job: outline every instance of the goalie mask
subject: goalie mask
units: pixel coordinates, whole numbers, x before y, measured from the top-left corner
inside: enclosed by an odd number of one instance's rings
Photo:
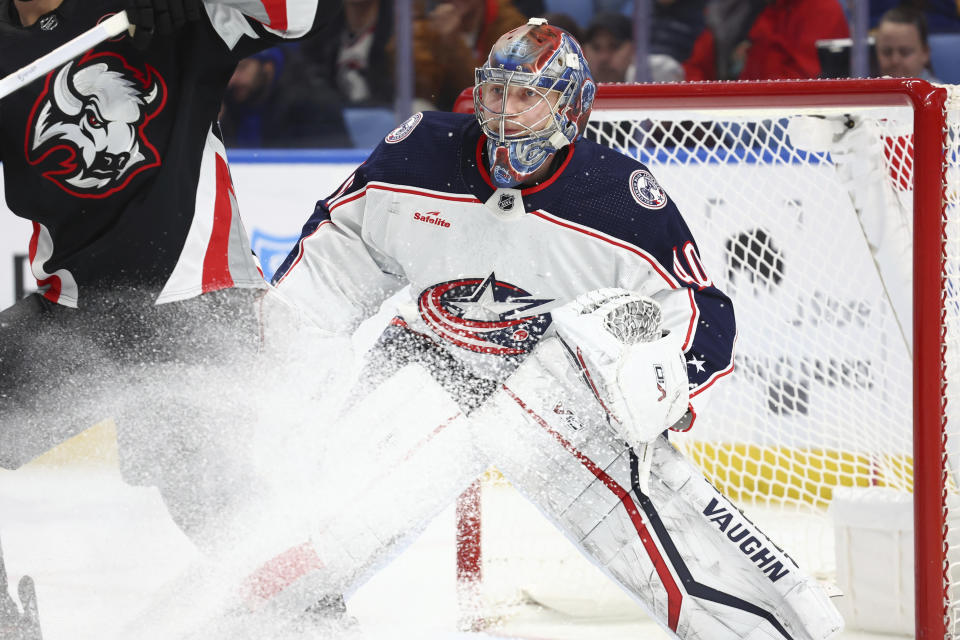
[[[596,94],[596,86],[579,44],[564,30],[548,25],[544,19],[533,18],[527,24],[503,35],[494,45],[485,64],[476,70],[476,79],[473,93],[475,114],[486,137],[491,179],[497,187],[513,187],[526,181],[562,148],[580,136],[585,128]]]

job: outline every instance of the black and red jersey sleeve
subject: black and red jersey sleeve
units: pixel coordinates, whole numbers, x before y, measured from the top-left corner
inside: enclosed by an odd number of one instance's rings
[[[338,10],[340,3],[327,0],[206,0],[205,5],[213,28],[230,50],[239,59],[252,54],[261,49],[304,36],[318,28],[321,21],[328,21],[332,13]]]

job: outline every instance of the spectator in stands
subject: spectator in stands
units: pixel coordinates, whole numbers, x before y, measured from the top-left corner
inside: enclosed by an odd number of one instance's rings
[[[342,104],[336,94],[305,73],[303,64],[296,47],[273,47],[240,61],[228,84],[220,115],[221,126],[226,146],[251,148],[262,147],[350,147],[350,142],[342,115]]]
[[[634,62],[635,50],[633,40],[632,25],[627,17],[614,13],[601,13],[596,16],[589,26],[582,42],[585,56],[597,82],[624,82],[632,79],[635,71],[632,66]]]
[[[708,4],[707,0],[651,0],[652,14],[649,25],[649,54],[668,55],[679,63],[684,62],[691,54],[695,42],[705,27],[704,12]],[[619,13],[632,18],[634,11],[634,0],[594,0],[596,15],[603,13]]]
[[[960,33],[960,0],[871,0],[869,6],[871,28],[876,28],[887,11],[898,6],[909,6],[923,13],[927,23],[929,33]]]
[[[329,28],[302,42],[301,51],[319,78],[335,89],[346,105],[379,106],[390,106],[393,101],[392,64],[387,53],[387,44],[393,35],[392,2],[379,0],[345,0],[343,11]]]
[[[750,43],[743,69],[738,78],[743,80],[817,78],[821,71],[815,41],[822,39],[848,38],[850,34],[848,25],[840,3],[835,0],[767,0],[767,5],[756,18],[748,34]]]
[[[609,12],[596,15],[587,30],[583,42],[584,53],[597,82],[632,82],[636,79],[635,62],[635,51],[632,20],[623,14]],[[648,57],[652,81],[677,81],[684,80],[682,66],[671,57],[661,54],[652,54]]]
[[[717,80],[734,80],[738,77],[743,68],[749,46],[748,33],[755,20],[766,5],[765,0],[710,0],[706,6],[704,15],[706,26],[695,42],[691,54],[683,63],[686,81]]]
[[[932,82],[937,82],[930,66],[930,54],[927,25],[924,14],[913,7],[902,5],[888,10],[882,17],[875,32],[876,51],[879,75],[883,76],[920,78]]]
[[[707,0],[654,0],[649,41],[649,51],[651,55],[668,55],[680,65],[691,55],[695,41],[705,28],[704,12]]]
[[[526,24],[527,17],[518,11],[511,0],[434,0],[425,4],[414,2],[416,13],[413,27],[416,97],[429,102],[432,107],[442,110],[450,110],[462,89],[473,85],[475,68],[483,63],[490,48],[501,33]]]
[[[486,54],[498,33],[526,23],[526,18],[515,9],[509,0],[447,0],[434,4],[414,2],[413,42],[415,75],[415,109],[449,109],[462,89],[473,84],[473,70],[480,62],[475,55],[477,47]],[[394,94],[393,78],[395,47],[393,32],[393,0],[346,0],[341,19],[335,22],[329,31],[317,35],[302,44],[303,55],[313,64],[316,74],[337,90],[348,106],[392,106]]]
[[[494,42],[503,34],[526,23],[527,19],[514,5],[511,0],[443,0],[436,3],[428,15],[434,32],[446,41],[456,40],[456,49],[445,54],[470,61],[471,68],[479,67],[486,58]],[[473,70],[467,84],[473,84]]]

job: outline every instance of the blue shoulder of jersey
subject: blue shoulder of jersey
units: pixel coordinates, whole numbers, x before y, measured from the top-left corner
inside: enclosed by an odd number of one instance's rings
[[[667,259],[674,243],[686,240],[689,233],[674,202],[659,183],[649,168],[635,159],[592,141],[581,139],[575,143],[569,162],[562,173],[550,187],[532,195],[528,203],[553,215],[655,253],[658,258]]]
[[[363,176],[367,182],[378,181],[440,191],[463,191],[459,176],[460,157],[465,132],[477,122],[472,114],[427,111],[415,114],[389,133],[375,149],[363,167]]]

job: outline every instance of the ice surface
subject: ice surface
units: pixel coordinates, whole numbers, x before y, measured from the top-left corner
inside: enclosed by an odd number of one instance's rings
[[[44,640],[103,640],[111,638],[137,615],[155,590],[195,559],[198,553],[168,518],[156,489],[126,487],[114,473],[88,470],[57,470],[40,468],[0,473],[0,528],[11,585],[26,573],[36,580]],[[347,630],[318,628],[302,636],[317,640],[441,639],[496,638],[599,638],[638,637],[636,633],[595,635],[596,630],[623,627],[623,621],[586,626],[556,617],[537,632],[536,610],[518,618],[518,633],[484,634],[458,632],[453,547],[454,517],[450,508],[435,520],[418,542],[349,598],[347,607],[357,626]],[[647,625],[633,620],[634,630],[644,629]]]
[[[0,529],[11,586],[25,573],[36,579],[40,611],[45,640],[108,640],[139,613],[151,594],[198,555],[192,545],[171,522],[155,489],[124,485],[114,471],[27,468],[14,472],[0,472]],[[573,615],[530,606],[520,609],[495,632],[482,634],[457,632],[453,509],[447,509],[429,526],[417,542],[348,598],[348,611],[358,622],[352,631],[320,629],[309,640],[468,640],[476,638],[506,638],[550,640],[666,640],[666,636],[655,624],[636,615],[614,614],[609,610]],[[543,521],[536,510],[507,489],[503,497],[496,497],[499,522],[508,519],[522,549],[533,550],[538,546],[568,544]],[[596,577],[583,574],[595,570],[585,561],[573,560],[567,566],[587,584],[595,584]],[[890,637],[847,632],[842,640],[877,640]],[[267,634],[260,639],[280,640]],[[529,578],[518,572],[517,580]]]

